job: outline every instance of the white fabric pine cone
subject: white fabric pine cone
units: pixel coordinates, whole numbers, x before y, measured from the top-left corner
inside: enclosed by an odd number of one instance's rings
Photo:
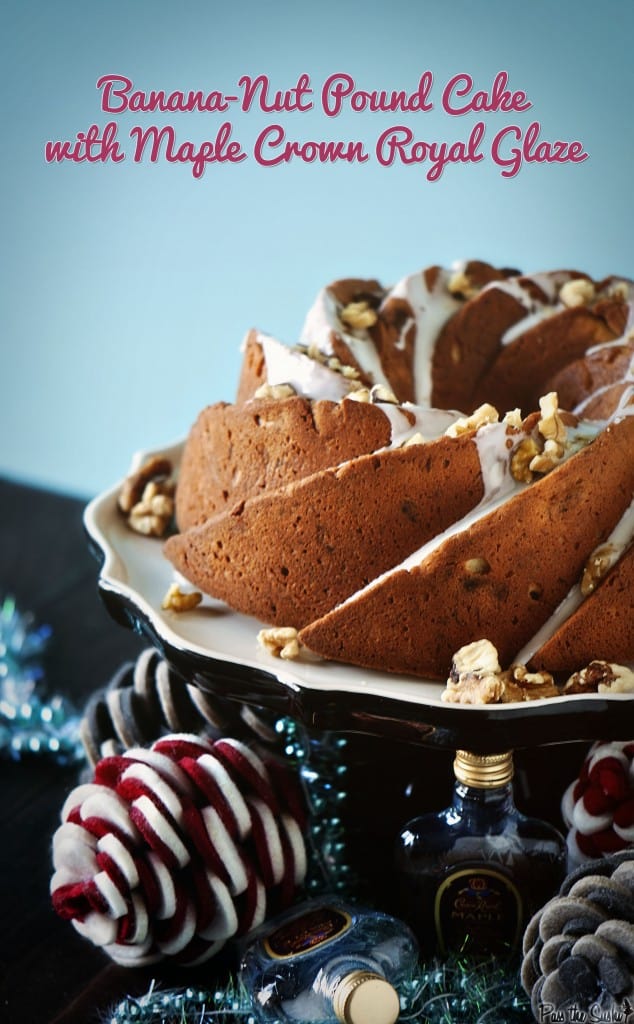
[[[156,741],[149,749],[133,748],[120,755],[102,759],[96,766],[93,782],[74,788],[61,811],[62,822],[53,839],[54,874],[49,886],[55,911],[121,965],[142,966],[168,957],[185,964],[201,963],[215,954],[231,937],[248,933],[268,916],[288,905],[306,873],[306,853],[303,836],[306,819],[302,793],[292,773],[278,763],[267,763],[241,741],[229,737],[213,741],[196,735],[174,734]]]
[[[186,680],[167,663],[154,648],[148,648],[140,654],[136,661],[122,665],[107,686],[94,694],[87,703],[80,728],[80,734],[86,756],[93,768],[101,758],[119,754],[131,747],[149,744],[164,735],[179,732],[195,733],[213,738],[228,734],[248,739],[255,735],[260,741],[272,743],[276,738],[264,711],[239,708],[235,703],[208,693]]]
[[[536,1020],[546,1020],[553,1011],[588,1013],[592,1006],[611,1017],[593,1017],[599,1019],[634,1020],[634,851],[627,851],[592,862],[571,873],[564,882],[558,895],[549,901],[529,922],[524,937],[521,975],[523,987],[531,999],[532,1010]]]

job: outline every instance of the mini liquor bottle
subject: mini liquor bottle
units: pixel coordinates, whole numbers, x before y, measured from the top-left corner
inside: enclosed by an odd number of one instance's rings
[[[338,898],[310,901],[292,909],[258,930],[242,959],[239,977],[251,995],[254,1010],[260,1022],[298,1021],[315,1023],[340,1021],[344,1024],[394,1024],[401,1012],[397,986],[414,969],[418,954],[416,940],[406,925],[386,914],[347,904]]]
[[[413,929],[426,956],[437,951],[444,955],[451,951],[474,956],[512,952],[519,945],[526,922],[558,889],[567,869],[565,839],[549,823],[522,815],[515,807],[512,788],[513,766],[512,752],[482,756],[459,750],[454,761],[455,784],[452,804],[443,812],[422,816],[409,822],[401,833],[396,846],[396,881],[399,912]]]

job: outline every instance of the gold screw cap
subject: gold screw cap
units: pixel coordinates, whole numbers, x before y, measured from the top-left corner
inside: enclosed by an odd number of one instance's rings
[[[395,1024],[400,1014],[400,1001],[397,993],[391,984],[382,976],[370,971],[356,970],[345,977],[337,988],[333,1002],[333,1009],[338,1020],[343,1024]]]
[[[512,751],[490,755],[478,755],[462,750],[457,750],[454,762],[454,772],[457,779],[465,785],[480,788],[493,788],[504,785],[511,781],[513,777],[513,756]]]

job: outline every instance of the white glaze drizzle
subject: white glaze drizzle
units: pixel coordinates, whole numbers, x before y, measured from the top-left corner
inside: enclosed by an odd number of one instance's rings
[[[479,521],[507,502],[510,496],[526,489],[531,485],[516,481],[510,473],[509,450],[506,445],[507,435],[505,422],[486,424],[478,430],[474,437],[479,453],[484,491],[482,499],[470,512],[414,552],[400,563],[380,575],[340,604],[337,609],[345,607],[382,584],[390,577],[402,571],[409,572],[422,565],[449,538],[468,531]],[[579,425],[573,442],[565,452],[562,462],[574,455],[581,447],[596,437],[604,424],[589,422]]]
[[[495,288],[501,290],[515,298],[530,314],[545,303],[552,305],[557,302],[559,291],[562,285],[574,278],[570,271],[554,271],[552,272],[538,272],[531,275],[522,275],[491,282],[483,290]],[[529,286],[531,282],[544,294],[545,299],[537,298],[530,293]]]
[[[613,418],[617,419],[625,415],[630,415],[632,407],[631,403],[634,396],[634,361],[630,367],[629,373],[623,380],[607,384],[596,390],[580,403],[573,411],[575,415],[583,415],[585,410],[594,400],[599,398],[610,391],[614,386],[624,382],[632,381],[632,383],[626,385],[620,397],[619,402],[613,414]]]
[[[427,408],[405,402],[403,405],[390,407],[395,412],[388,412],[389,406],[384,404],[380,406],[392,421],[392,435],[390,447],[395,448],[399,447],[418,434],[426,441],[434,440],[442,436],[463,415],[457,411]],[[410,418],[413,414],[414,422],[410,424]],[[393,414],[400,411],[400,417]]]
[[[573,278],[571,273],[566,271],[536,273],[532,275],[491,282],[486,288],[497,288],[516,299],[526,311],[526,315],[506,330],[500,339],[500,343],[503,347],[511,343],[527,331],[555,313],[559,313],[565,308],[558,300],[559,291],[562,285]],[[531,295],[529,288],[530,281],[537,286],[545,296],[545,300]]]
[[[583,415],[585,409],[596,399],[609,392],[612,388],[621,384],[625,385],[617,406],[610,418],[615,421],[623,416],[634,414],[634,408],[631,403],[634,397],[634,355],[631,360],[627,371],[622,378],[612,381],[590,393],[582,402],[577,405],[573,411],[577,415]],[[617,341],[605,343],[606,348],[622,343],[623,339],[617,339]],[[603,347],[598,345],[596,349]]]
[[[586,350],[586,355],[590,355],[606,349],[620,346],[628,343],[633,340],[632,333],[634,329],[634,303],[628,301],[628,314],[623,334],[617,338],[606,342],[599,343]]]
[[[351,392],[351,381],[340,373],[296,350],[292,350],[272,337],[258,332],[257,339],[262,348],[266,365],[266,381],[273,386],[286,383],[292,386],[297,394],[305,398],[327,400],[338,402]]]
[[[470,529],[476,522],[504,503],[510,494],[524,489],[530,485],[520,483],[514,480],[509,471],[509,451],[506,445],[506,424],[502,423],[486,424],[478,430],[474,437],[480,459],[484,493],[479,503],[465,516],[458,520],[441,533],[427,542],[400,563],[381,574],[365,586],[341,603],[337,608],[343,608],[379,586],[392,576],[402,571],[409,572],[420,565],[449,538]]]
[[[267,382],[272,385],[289,383],[298,395],[314,401],[323,400],[338,402],[349,396],[352,390],[350,380],[323,364],[299,351],[290,349],[272,337],[258,331],[257,340],[262,348],[266,364]],[[459,412],[450,410],[428,409],[409,403],[397,404],[385,402],[375,402],[376,407],[390,420],[391,436],[387,448],[398,448],[418,433],[427,441],[441,437],[451,425],[463,415]]]
[[[413,322],[416,327],[414,346],[414,384],[417,403],[421,405],[429,405],[431,398],[431,365],[434,347],[442,327],[458,309],[462,303],[461,299],[455,297],[448,289],[449,282],[453,276],[464,264],[458,264],[450,271],[440,270],[431,291],[427,286],[423,271],[407,276],[395,285],[384,298],[381,309],[392,299],[405,299],[412,311],[412,317],[405,322],[398,340],[395,344],[398,349],[404,349],[407,333]]]
[[[529,330],[555,314],[561,312],[562,307],[545,305],[533,312],[528,314],[505,331],[501,337],[500,343],[503,347],[508,345]]]
[[[349,349],[360,368],[370,378],[373,383],[391,387],[382,369],[378,353],[374,343],[366,329],[346,329],[339,319],[338,304],[329,289],[325,288],[321,290],[308,313],[300,335],[300,343],[309,347],[315,347],[326,357],[334,356],[333,335],[340,336]]]

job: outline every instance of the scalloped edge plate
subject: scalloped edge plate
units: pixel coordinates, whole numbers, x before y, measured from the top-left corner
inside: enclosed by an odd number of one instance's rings
[[[377,734],[391,733],[440,745],[470,742],[472,747],[502,749],[503,745],[527,746],[539,743],[615,736],[622,724],[622,702],[632,695],[581,695],[502,705],[465,706],[445,703],[440,699],[444,684],[314,659],[283,661],[267,653],[256,640],[261,622],[232,611],[222,603],[205,596],[198,608],[182,614],[162,610],[161,603],[170,585],[179,578],[162,553],[162,541],[132,532],[116,507],[122,480],[90,502],[84,513],[84,523],[91,545],[102,562],[99,578],[99,591],[114,618],[150,638],[166,657],[199,685],[243,702],[287,708],[307,722]],[[135,472],[146,459],[157,454],[170,459],[177,474],[183,443],[135,454],[129,472]]]

